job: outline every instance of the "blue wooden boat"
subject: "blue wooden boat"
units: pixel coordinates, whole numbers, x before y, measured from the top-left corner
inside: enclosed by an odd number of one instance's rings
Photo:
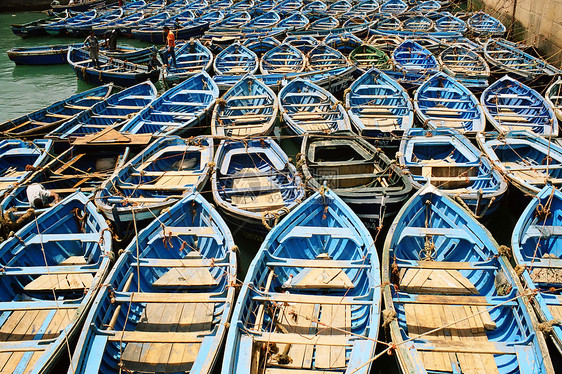
[[[269,28],[274,27],[280,22],[281,18],[277,12],[273,11],[270,11],[251,19],[251,20],[242,26],[245,28],[254,28],[258,29],[263,28]]]
[[[383,70],[391,69],[391,63],[389,58],[387,54],[383,51],[374,47],[369,44],[363,44],[352,50],[348,57],[351,63],[355,65],[359,68],[365,71],[369,69],[374,67]]]
[[[422,189],[405,204],[392,225],[384,246],[382,265],[382,277],[385,305],[395,317],[389,324],[390,335],[397,348],[394,353],[401,368],[404,373],[441,372],[549,373],[553,371],[543,334],[535,329],[536,321],[517,276],[506,258],[499,255],[499,246],[490,233],[459,205],[432,185]]]
[[[209,137],[200,137],[185,139],[174,136],[170,136],[157,139],[104,182],[96,193],[94,201],[96,205],[121,233],[125,231],[134,220],[148,222],[153,220],[165,209],[169,208],[185,195],[193,191],[202,191],[210,176],[211,170],[210,164],[213,160],[213,139]]]
[[[132,33],[134,29],[139,29],[145,27],[151,27],[169,18],[170,14],[166,11],[159,11],[150,17],[146,17],[139,21],[134,23],[127,23],[119,26],[120,33],[125,36],[129,37],[133,37]]]
[[[486,13],[482,12],[478,12],[469,18],[467,22],[468,29],[473,35],[477,36],[500,37],[506,32],[506,28],[500,21]]]
[[[288,73],[298,73],[304,71],[307,62],[307,58],[301,51],[289,44],[283,43],[278,46],[273,48],[264,54],[260,62],[260,69],[263,74]]]
[[[324,38],[323,43],[328,46],[337,50],[346,55],[348,55],[356,48],[362,45],[363,41],[352,33],[348,32],[342,32],[344,33],[333,34],[329,35]]]
[[[482,94],[480,99],[485,113],[488,120],[498,131],[503,132],[514,130],[529,130],[538,135],[545,136],[557,136],[559,132],[558,122],[553,109],[537,91],[506,75],[488,87]]]
[[[226,16],[223,20],[213,25],[213,29],[218,28],[238,28],[249,22],[252,18],[250,14],[246,11],[236,13],[230,16]]]
[[[440,10],[442,6],[440,2],[438,1],[432,0],[428,0],[422,2],[415,6],[410,9],[409,8],[409,13],[414,13],[427,14],[432,12],[436,12]]]
[[[444,194],[449,196],[462,205],[475,217],[480,218],[488,217],[496,211],[502,198],[507,190],[508,184],[498,170],[494,168],[491,162],[470,142],[468,138],[456,130],[448,128],[440,128],[433,130],[416,129],[412,128],[405,133],[400,144],[398,156],[398,161],[401,167],[405,168],[412,181],[413,188],[419,189],[428,183],[435,185]]]
[[[150,43],[163,44],[165,43],[165,39],[163,31],[163,27],[168,27],[174,34],[177,40],[183,40],[188,39],[193,36],[193,28],[184,29],[182,25],[194,20],[196,16],[194,12],[190,10],[184,10],[179,13],[172,15],[168,18],[148,27],[143,27],[132,29],[131,32],[133,37],[139,40]]]
[[[43,18],[23,24],[11,24],[10,26],[13,33],[17,36],[24,38],[46,35],[45,26],[53,23],[57,23],[69,17],[69,12],[62,12],[46,18]]]
[[[419,32],[431,32],[435,25],[434,21],[429,18],[424,16],[417,15],[406,19],[402,22],[402,30],[408,31]]]
[[[27,142],[17,139],[0,140],[0,197],[9,189],[20,183],[24,182],[33,172],[46,164],[53,156],[53,141],[44,139],[38,139],[31,142]]]
[[[339,20],[334,17],[330,16],[329,16],[317,20],[313,22],[312,22],[308,25],[307,30],[318,31],[326,31],[334,29],[338,27],[340,23]]]
[[[63,64],[67,63],[67,55],[69,44],[63,44],[61,45],[33,46],[31,47],[14,47],[7,51],[8,58],[18,65],[40,65]],[[70,45],[76,48],[83,48],[83,43],[70,44]]]
[[[368,228],[379,230],[396,214],[400,207],[408,198],[412,190],[412,186],[409,177],[378,148],[372,145],[366,140],[349,131],[341,131],[329,135],[317,134],[306,134],[303,139],[299,162],[302,166],[302,171],[308,186],[315,191],[321,190],[323,185],[329,188],[347,204],[359,217]]]
[[[81,2],[72,4],[61,4],[51,3],[51,13],[56,14],[67,11],[75,14],[79,14],[95,8],[102,8],[105,6],[106,0],[86,0]]]
[[[102,49],[101,52],[106,56],[114,59],[125,60],[132,63],[139,64],[146,64],[151,58],[153,54],[157,52],[157,48],[153,46],[143,48],[139,47],[120,46],[115,50]]]
[[[381,5],[377,0],[362,0],[355,4],[346,14],[351,15],[357,16],[365,18],[372,14],[377,12]],[[380,11],[383,13],[385,11]]]
[[[231,8],[234,4],[235,3],[231,0],[219,0],[210,3],[209,8],[211,10],[225,10]]]
[[[5,321],[2,326],[2,350],[5,358],[3,370],[12,373],[18,372],[35,373],[48,372],[54,368],[58,358],[69,348],[68,342],[75,338],[90,306],[109,269],[112,241],[108,226],[93,204],[80,192],[76,192],[42,215],[25,226],[0,246],[0,261],[4,269],[1,279],[3,298],[0,309]]]
[[[374,33],[367,41],[367,44],[376,48],[390,55],[404,40],[400,37],[396,35]]]
[[[562,122],[562,77],[558,75],[558,78],[549,86],[545,92],[545,99],[548,104],[552,107],[558,120]]]
[[[311,132],[319,132],[330,133],[342,130],[351,130],[351,125],[348,115],[343,106],[334,96],[324,89],[317,85],[309,81],[299,78],[292,80],[279,91],[279,106],[284,120],[291,131],[299,135]]]
[[[307,3],[309,4],[305,4],[301,9],[301,12],[306,13],[325,13],[327,9],[327,4],[320,0],[315,0],[313,1]]]
[[[146,14],[145,11],[140,10],[121,18],[106,23],[102,25],[96,24],[92,25],[91,29],[95,34],[99,36],[110,32],[115,29],[118,30],[130,27],[136,24],[144,19]]]
[[[435,21],[435,31],[440,32],[455,32],[462,33],[466,32],[467,28],[466,22],[461,19],[450,14],[449,14],[439,18]]]
[[[376,30],[383,31],[394,31],[401,30],[402,26],[402,22],[395,16],[390,14],[385,15],[375,22],[375,26]]]
[[[34,173],[26,180],[4,197],[0,205],[3,211],[10,209],[15,217],[19,217],[25,214],[31,207],[26,192],[27,187],[34,183],[40,184],[47,190],[58,194],[62,200],[79,189],[85,194],[89,195],[96,189],[117,169],[127,161],[130,151],[130,146],[135,145],[132,139],[121,139],[113,133],[106,132],[102,135],[96,134],[92,137],[84,137],[78,140],[68,149],[56,157]],[[48,208],[34,208],[36,215],[44,213]]]
[[[469,88],[484,88],[488,86],[488,80],[490,76],[490,68],[482,56],[475,51],[460,44],[454,44],[444,50],[439,54],[438,58],[442,71]]]
[[[243,0],[233,4],[233,5],[226,9],[231,12],[248,11],[251,10],[255,7],[255,1],[253,0]]]
[[[373,239],[361,221],[336,194],[329,190],[321,193],[317,192],[291,213],[269,234],[251,264],[241,289],[233,315],[226,343],[222,374],[245,373],[300,372],[369,373],[376,346],[381,306],[379,264]]]
[[[485,130],[486,121],[482,107],[476,96],[460,83],[443,72],[439,72],[428,79],[417,90],[414,97],[414,106],[416,114],[420,121],[425,126],[433,129],[441,127],[453,128],[462,133],[473,133],[480,132]]]
[[[142,110],[153,102],[157,95],[157,89],[150,81],[146,81],[137,85],[133,86],[114,94],[105,100],[95,105],[90,109],[67,121],[49,133],[46,137],[54,140],[67,142],[76,138],[97,133],[109,128],[117,128],[125,122],[129,120]]]
[[[561,71],[539,58],[535,57],[522,51],[518,48],[501,40],[489,39],[484,48],[484,55],[489,63],[497,70],[501,73],[506,73],[530,81],[532,81],[542,76],[554,76]]]
[[[278,102],[277,97],[273,91],[261,81],[251,75],[247,75],[226,92],[224,96],[218,100],[213,111],[211,122],[212,136],[226,137],[234,139],[244,138],[269,134],[272,130],[277,121],[278,113]]]
[[[386,74],[375,68],[371,68],[354,82],[344,96],[346,107],[352,124],[363,136],[375,136],[384,133],[392,133],[400,136],[405,131],[413,126],[414,116],[412,103],[406,90]]]
[[[22,116],[18,118],[6,121],[0,125],[0,132],[3,136],[13,138],[35,138],[42,137],[55,128],[79,114],[89,109],[98,103],[103,101],[112,93],[113,84],[98,87],[76,94],[66,99],[54,103],[46,107]]]
[[[211,68],[213,59],[213,55],[211,51],[197,40],[190,40],[182,45],[178,46],[175,52],[176,58],[176,66],[165,66],[162,73],[162,77],[165,83],[169,86],[176,84],[188,78],[197,73],[204,71],[209,72]]]
[[[254,139],[239,141],[223,140],[216,151],[215,160],[215,165],[218,165],[213,174],[211,183],[214,200],[224,217],[235,224],[240,225],[246,230],[257,232],[265,232],[275,225],[279,220],[305,199],[305,187],[295,167],[291,163],[287,155],[273,139],[269,138]]]
[[[282,0],[277,3],[274,10],[275,10],[281,14],[291,14],[300,10],[300,9],[303,5],[303,1],[301,0]]]
[[[89,57],[88,51],[81,49],[69,47],[67,58],[68,62],[73,68],[78,78],[90,84],[100,84],[113,83],[118,86],[129,87],[143,82],[149,79],[154,82],[159,79],[160,71],[158,69],[150,71],[148,67],[120,60],[110,58],[100,53],[99,60],[100,64],[97,68]]]
[[[44,26],[45,32],[51,35],[57,36],[58,35],[64,35],[67,27],[72,26],[79,25],[89,21],[97,17],[97,10],[93,10],[84,13],[80,13],[77,15],[72,17],[64,18],[57,22],[50,23]]]
[[[230,45],[219,53],[215,58],[213,62],[213,67],[216,74],[241,75],[248,74],[254,74],[258,68],[258,58],[254,52],[239,43],[235,43]]]
[[[379,9],[380,13],[388,13],[396,15],[399,15],[405,13],[408,9],[408,4],[405,2],[401,0],[387,0],[382,5],[381,4]]]
[[[480,147],[486,154],[498,170],[508,179],[510,183],[527,195],[535,195],[547,184],[562,186],[562,149],[557,143],[536,135],[528,131],[511,131],[507,133],[499,134],[495,132],[477,135],[477,140]]]
[[[331,69],[339,67],[344,67],[349,65],[347,58],[343,54],[343,53],[326,45],[323,42],[313,49],[307,54],[307,68],[309,71]]]
[[[219,89],[206,71],[196,74],[164,93],[149,106],[136,115],[121,128],[121,133],[144,134],[150,134],[154,136],[173,135],[182,135],[194,129],[202,127],[214,104],[219,95]]]
[[[276,38],[272,37],[253,37],[251,38],[246,38],[243,44],[247,47],[259,57],[260,57],[268,51],[277,46],[281,44]]]
[[[298,12],[282,19],[277,25],[277,27],[282,28],[288,31],[296,31],[305,29],[309,25],[310,21],[304,14]]]
[[[258,79],[262,81],[273,90],[277,92],[285,85],[287,81],[299,78],[306,79],[315,84],[333,93],[341,91],[348,87],[353,80],[354,73],[358,70],[355,66],[351,66],[343,68],[328,69],[323,71],[317,71],[298,73],[273,74],[259,75],[253,75]],[[220,91],[226,91],[240,80],[240,75],[215,75],[213,79],[219,87]]]
[[[88,22],[82,22],[78,24],[69,24],[66,28],[66,33],[70,35],[75,37],[80,36],[80,37],[88,35],[94,25],[100,26],[102,27],[109,23],[111,23],[121,19],[124,13],[123,9],[119,8],[117,9],[100,14],[97,17],[87,21]]]
[[[560,254],[560,228],[562,224],[560,220],[562,212],[562,193],[553,186],[545,186],[532,200],[521,215],[515,226],[511,240],[514,260],[518,267],[524,269],[521,275],[523,282],[528,289],[539,291],[533,293],[533,297],[530,301],[540,321],[549,325],[558,318],[562,307],[560,300],[560,271],[561,265]],[[562,351],[562,328],[554,322],[550,336],[559,352]]]
[[[341,0],[334,2],[329,5],[325,13],[331,16],[338,16],[348,12],[351,9],[352,5],[349,1],[345,0]]]
[[[260,13],[264,13],[274,9],[277,5],[277,1],[275,0],[264,0],[262,1],[258,0],[253,9],[259,14]]]
[[[283,41],[283,43],[292,45],[293,46],[305,54],[309,52],[314,48],[320,43],[317,39],[312,36],[294,36],[288,35]]]
[[[392,59],[395,66],[398,70],[407,73],[431,74],[436,74],[439,70],[439,65],[436,58],[430,51],[414,41],[406,40],[395,49],[392,54]]]
[[[211,373],[224,339],[235,296],[235,289],[237,262],[233,238],[228,227],[213,207],[200,194],[190,194],[156,219],[132,241],[119,258],[95,300],[79,339],[71,365],[73,372],[80,373],[101,372],[105,373],[134,372],[178,372]]]

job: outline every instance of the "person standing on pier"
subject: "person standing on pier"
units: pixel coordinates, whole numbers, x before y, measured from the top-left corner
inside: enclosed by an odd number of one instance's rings
[[[171,56],[173,64],[172,67],[177,67],[176,61],[175,50],[175,36],[168,26],[164,26],[163,31],[164,29],[164,37],[166,45],[168,49],[167,58],[167,64],[169,64],[169,60]]]
[[[91,59],[95,67],[99,67],[99,60],[98,62],[99,54],[99,42],[95,35],[94,31],[90,31],[90,35],[87,38],[84,43],[85,46],[88,46],[89,50],[90,59]]]

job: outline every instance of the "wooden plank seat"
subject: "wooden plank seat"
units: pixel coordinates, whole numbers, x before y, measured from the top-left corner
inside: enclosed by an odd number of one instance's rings
[[[46,116],[55,118],[68,119],[74,117],[74,115],[68,115],[56,113],[47,113]]]
[[[443,339],[432,339],[425,342],[417,341],[413,342],[417,350],[423,351],[446,352],[455,352],[468,353],[497,355],[506,354],[516,354],[515,344],[509,343],[486,341],[479,341],[476,343],[473,341],[454,341]]]
[[[198,115],[199,114],[182,112],[164,111],[155,111],[150,114],[155,115],[162,115],[187,118],[197,117]]]
[[[87,265],[58,265],[44,266],[22,267],[5,267],[0,269],[0,276],[8,276],[31,275],[54,274],[71,274],[96,273],[99,269],[99,264],[91,264]]]
[[[216,297],[218,294],[198,293],[159,293],[137,292],[114,292],[114,302],[119,303],[199,303],[222,303],[227,301],[227,299],[223,297]]]
[[[73,309],[77,308],[80,304],[81,300],[66,300],[60,301],[40,300],[35,301],[18,301],[0,302],[0,311],[14,311],[37,310],[62,309]]]
[[[49,339],[32,340],[10,341],[0,341],[0,353],[13,352],[22,352],[39,351],[43,351],[49,347],[49,345],[53,343],[55,339],[51,338]]]
[[[280,243],[282,243],[289,239],[298,238],[312,238],[313,235],[325,235],[330,236],[333,238],[349,239],[355,241],[359,246],[360,244],[356,238],[355,231],[349,228],[327,227],[301,226],[297,226],[290,230],[287,234],[281,238]],[[319,261],[325,261],[324,259]]]
[[[293,333],[265,333],[265,332],[255,336],[253,341],[265,343],[274,342],[278,344],[293,344],[314,345],[337,346],[349,346],[353,345],[353,340],[351,340],[345,335],[336,336],[330,335],[329,336],[323,335],[308,335]]]
[[[371,266],[360,261],[354,261],[354,262],[342,260],[333,260],[327,261],[324,259],[304,260],[298,259],[277,259],[273,261],[266,262],[268,267],[291,267],[314,268],[370,268]]]
[[[555,236],[562,236],[562,226],[555,226],[536,224],[534,225],[530,225],[527,229],[523,236],[523,242],[530,238],[549,238]]]
[[[145,343],[197,343],[202,342],[203,338],[199,332],[156,332],[134,331],[104,331],[104,334],[114,333],[114,335],[109,335],[108,341],[130,343],[128,342]]]
[[[219,235],[217,231],[212,227],[199,227],[195,226],[191,227],[177,226],[165,226],[161,232],[161,236],[174,236],[191,235],[201,237],[207,237],[214,238],[219,242]]]
[[[265,301],[273,301],[279,303],[309,303],[327,305],[371,305],[373,302],[367,299],[361,300],[354,297],[342,296],[313,295],[307,294],[281,293],[264,293],[266,294],[254,296],[252,300]]]
[[[227,267],[231,265],[227,258],[219,259],[194,259],[196,258],[188,259],[150,259],[144,258],[137,262],[133,262],[130,267],[135,267],[137,266],[154,268],[157,267],[171,268],[194,267]]]
[[[124,105],[111,105],[107,107],[113,109],[118,109],[133,110],[137,111],[145,107],[143,106]]]
[[[413,268],[436,269],[445,269],[468,270],[493,270],[497,269],[497,266],[493,265],[492,261],[478,262],[465,262],[443,261],[410,261],[404,262],[398,259],[398,266],[401,268]]]
[[[513,307],[518,305],[515,301],[508,301],[509,297],[500,296],[456,295],[445,295],[411,294],[399,293],[398,297],[393,298],[394,303],[413,304],[411,303],[424,304],[451,305],[463,305],[489,306]]]
[[[269,96],[265,95],[251,95],[246,96],[231,96],[228,100],[229,102],[233,100],[246,100],[265,99],[269,99]]]
[[[163,101],[162,103],[163,105],[172,106],[182,106],[186,107],[193,106],[197,107],[201,106],[206,105],[206,104],[198,102],[179,102],[167,101]]]
[[[435,228],[413,227],[407,227],[402,230],[399,241],[407,237],[413,237],[436,236],[444,236],[448,238],[453,238],[464,239],[470,242],[475,242],[477,238],[466,231],[462,229],[446,228]]]
[[[98,242],[100,239],[100,233],[81,233],[79,234],[40,234],[34,235],[24,240],[25,244],[37,244],[50,242],[54,241],[59,242],[71,241],[92,242]]]

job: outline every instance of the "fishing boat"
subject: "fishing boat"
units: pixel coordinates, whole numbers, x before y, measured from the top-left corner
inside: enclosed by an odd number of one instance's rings
[[[209,178],[211,171],[210,164],[213,160],[213,139],[209,137],[200,137],[185,139],[174,136],[160,137],[127,163],[107,180],[103,182],[94,199],[96,205],[121,234],[125,231],[133,221],[142,222],[148,222],[155,219],[164,209],[168,209],[184,196],[192,191],[202,191]]]
[[[282,0],[277,3],[275,7],[276,11],[283,15],[291,14],[300,10],[300,9],[303,5],[303,0]]]
[[[95,66],[94,62],[89,58],[89,54],[85,50],[69,47],[67,58],[68,62],[73,68],[78,78],[90,84],[100,84],[113,83],[118,86],[129,87],[143,82],[149,79],[155,83],[159,78],[160,70],[156,69],[151,71],[148,67],[120,60],[110,58],[101,54],[99,57],[99,66]]]
[[[355,15],[360,17],[365,18],[372,14],[376,13],[379,9],[381,5],[377,0],[363,0],[356,3],[346,14],[349,15]],[[384,13],[386,12],[381,10],[380,13]]]
[[[175,52],[176,60],[176,66],[164,66],[162,73],[162,77],[165,83],[169,86],[176,84],[200,72],[204,71],[209,72],[212,66],[213,56],[211,51],[197,40],[191,40],[179,46]],[[161,52],[161,54],[165,54],[167,52]]]
[[[529,130],[538,135],[545,136],[557,136],[559,132],[558,122],[553,109],[538,92],[518,81],[513,79],[506,75],[489,86],[482,94],[480,99],[485,113],[488,120],[498,131],[503,132],[514,130]]]
[[[288,73],[298,73],[304,71],[307,63],[306,56],[301,51],[289,44],[283,43],[278,46],[273,48],[264,54],[260,62],[260,69],[263,74]]]
[[[522,51],[518,48],[501,40],[489,39],[484,46],[484,55],[490,64],[501,73],[515,75],[516,77],[531,81],[542,76],[553,76],[561,72],[554,67],[548,64],[543,60]]]
[[[106,99],[112,93],[113,85],[110,84],[101,86],[73,95],[66,99],[54,103],[48,106],[17,118],[5,122],[0,125],[0,132],[4,137],[15,138],[35,138],[42,137],[60,125]]]
[[[502,198],[507,190],[508,184],[498,170],[494,168],[491,162],[472,144],[468,138],[456,130],[448,128],[440,128],[433,130],[416,129],[412,128],[404,134],[399,148],[398,159],[399,165],[406,170],[412,180],[412,184],[415,189],[421,189],[425,184],[430,183],[440,189],[443,194],[449,196],[460,204],[477,219],[488,217],[496,211]]]
[[[54,2],[51,3],[51,12],[56,14],[67,11],[74,13],[79,13],[87,11],[91,9],[96,8],[104,7],[106,3],[106,0],[87,0],[71,4],[70,3],[64,4],[58,4]]]
[[[339,51],[347,56],[352,51],[363,43],[362,39],[349,32],[341,32],[343,33],[331,34],[324,38],[323,43],[328,46]]]
[[[409,179],[402,171],[399,166],[392,162],[382,151],[351,131],[341,131],[329,135],[317,134],[306,134],[303,139],[299,162],[302,166],[302,171],[308,185],[312,190],[317,191],[325,185],[341,198],[359,217],[368,228],[380,230],[389,219],[394,216],[409,196],[412,190],[412,185]]]
[[[277,1],[275,0],[261,0],[263,1],[258,0],[253,8],[256,12],[258,14],[267,12],[274,9],[277,5]]]
[[[324,89],[309,81],[299,78],[292,80],[279,91],[279,106],[284,120],[291,131],[299,135],[311,132],[319,132],[330,133],[342,130],[351,130],[351,125],[348,115],[343,106],[334,96]]]
[[[137,85],[130,87],[112,95],[110,97],[62,124],[57,128],[50,132],[46,137],[58,141],[63,141],[67,142],[76,138],[85,136],[90,134],[94,134],[109,128],[118,128],[125,122],[129,120],[146,107],[150,105],[157,96],[157,89],[150,81],[146,81]]]
[[[132,23],[126,23],[119,26],[119,30],[121,34],[127,37],[133,37],[132,33],[134,29],[138,29],[142,28],[151,27],[156,25],[169,18],[170,18],[170,14],[166,11],[159,10],[154,14],[148,17],[143,18],[139,21]]]
[[[305,187],[300,178],[295,167],[291,163],[287,155],[273,139],[269,138],[253,139],[239,141],[223,140],[217,150],[215,157],[215,165],[218,165],[212,176],[211,186],[214,200],[220,210],[228,220],[240,226],[245,230],[262,233],[270,229],[284,216],[305,199]]]
[[[471,16],[467,21],[467,25],[468,29],[472,34],[477,36],[500,37],[506,32],[506,28],[500,21],[495,18],[484,12],[478,12]]]
[[[421,32],[431,32],[435,25],[434,21],[427,17],[418,15],[405,19],[402,23],[402,30],[406,31]]]
[[[331,16],[338,16],[348,12],[351,9],[352,5],[349,1],[345,0],[340,0],[335,2],[334,2],[329,5],[325,13]]]
[[[76,37],[80,37],[87,36],[92,29],[93,25],[105,26],[105,24],[114,22],[122,18],[123,14],[123,9],[117,7],[117,9],[104,12],[103,14],[100,13],[97,17],[87,21],[76,24],[69,24],[66,28],[66,34]]]
[[[256,374],[297,372],[304,373],[324,372],[369,374],[376,346],[381,306],[379,265],[374,242],[370,234],[360,220],[334,192],[329,190],[316,193],[300,205],[273,229],[262,244],[247,273],[234,310],[226,342],[221,374],[250,373]]]
[[[141,21],[145,18],[145,11],[139,10],[123,17],[107,22],[103,24],[92,24],[91,29],[95,35],[100,36],[104,34],[109,33],[114,30],[118,30],[122,28],[126,28],[131,26]]]
[[[0,196],[4,195],[7,190],[23,182],[36,170],[42,167],[50,160],[53,155],[53,141],[44,139],[38,139],[31,142],[27,142],[17,139],[0,140]]]
[[[263,28],[268,28],[275,27],[281,19],[278,13],[274,11],[270,11],[254,18],[244,25],[245,28],[254,28],[258,29]]]
[[[313,22],[312,22],[308,25],[307,30],[318,31],[325,31],[334,29],[338,27],[340,23],[339,20],[334,17],[330,16],[329,16],[317,20]]]
[[[132,146],[146,146],[147,138],[144,144],[130,137],[125,139],[115,136],[115,132],[106,131],[90,137],[84,137],[76,140],[70,148],[58,155],[34,173],[26,180],[4,197],[0,205],[3,211],[11,210],[14,217],[22,217],[31,207],[26,192],[28,186],[35,183],[40,184],[47,190],[57,194],[61,199],[70,195],[79,189],[85,194],[89,195],[96,189],[117,169],[121,167],[128,159]],[[44,207],[35,209],[35,215],[43,214],[47,209]]]
[[[327,4],[320,0],[314,0],[303,6],[300,11],[304,13],[325,13],[327,9]]]
[[[555,142],[536,135],[528,131],[512,131],[500,134],[494,132],[483,134],[477,134],[476,138],[480,147],[500,172],[508,179],[510,183],[527,195],[535,195],[547,184],[558,186],[562,185],[562,148]]]
[[[259,57],[263,56],[267,52],[277,46],[281,44],[276,38],[272,37],[251,37],[253,38],[248,38],[244,40],[243,44],[247,47]]]
[[[139,47],[119,46],[115,50],[103,49],[99,52],[112,59],[117,59],[130,62],[136,64],[147,64],[151,59],[153,54],[157,52],[157,48],[153,46],[143,48]],[[65,60],[66,63],[66,57]]]
[[[20,372],[35,373],[48,372],[54,368],[58,358],[69,349],[68,343],[77,335],[96,294],[109,269],[112,241],[109,229],[103,217],[96,210],[94,205],[79,190],[25,226],[0,246],[0,260],[3,265],[2,284],[4,296],[0,309],[5,319],[2,329],[3,370],[11,373]]]
[[[117,261],[95,300],[79,339],[71,363],[71,370],[75,373],[102,372],[106,373],[133,372],[176,372],[211,373],[223,342],[236,293],[235,289],[237,262],[233,238],[228,227],[213,207],[199,194],[190,194],[164,213],[138,234],[137,238],[129,244]]]
[[[513,257],[518,268],[524,268],[521,277],[526,287],[531,290],[536,290],[531,301],[540,322],[548,326],[560,316],[561,304],[559,299],[561,282],[560,275],[560,228],[562,224],[560,220],[562,212],[562,193],[553,186],[545,186],[532,200],[521,215],[515,226],[511,240],[513,252]],[[559,351],[562,351],[562,330],[560,326],[554,323],[550,337]]]
[[[310,51],[307,55],[307,69],[311,71],[320,71],[322,70],[348,66],[348,60],[341,52],[326,45],[321,43]]]
[[[214,24],[211,30],[218,28],[239,28],[250,21],[252,18],[248,11],[243,11],[229,16],[224,18],[223,20],[219,22]]]
[[[258,68],[258,58],[254,52],[239,43],[235,43],[230,45],[219,53],[215,58],[213,62],[213,67],[216,74],[231,75],[236,74],[234,75],[254,74]]]
[[[386,307],[394,318],[389,319],[389,330],[398,364],[404,373],[427,372],[480,372],[513,373],[520,372],[549,373],[553,372],[544,337],[535,327],[537,322],[528,304],[529,300],[508,260],[499,254],[499,246],[490,233],[459,205],[432,185],[428,185],[415,194],[402,208],[391,227],[384,245],[382,264],[382,281],[385,285],[383,294]]]
[[[17,65],[42,65],[63,64],[67,63],[67,54],[69,46],[68,44],[63,44],[61,45],[35,46],[31,47],[14,47],[7,51],[8,58]],[[76,48],[82,48],[84,43],[76,43],[70,45]]]
[[[450,14],[442,16],[435,21],[435,31],[440,32],[455,32],[462,33],[466,32],[467,28],[466,22],[461,19]]]
[[[488,80],[490,76],[490,68],[482,56],[473,50],[458,44],[454,44],[442,51],[438,58],[442,71],[469,88],[483,88],[488,86]]]
[[[284,39],[283,44],[289,44],[293,46],[305,54],[309,52],[314,48],[320,43],[317,39],[312,36],[293,36],[289,35]]]
[[[166,42],[164,33],[163,32],[163,27],[168,27],[174,34],[177,40],[186,40],[196,35],[193,34],[193,28],[184,29],[181,25],[193,21],[196,17],[195,13],[190,10],[183,10],[183,11],[168,18],[154,25],[147,27],[136,28],[131,31],[133,37],[144,42],[160,44],[164,44]]]
[[[562,121],[562,77],[559,76],[547,89],[544,96],[546,101],[553,109],[556,116],[559,121]]]
[[[430,51],[414,41],[406,40],[397,47],[392,54],[392,60],[395,67],[400,71],[406,73],[418,73],[426,75],[431,75],[437,73],[439,70],[439,65],[436,58]]]
[[[380,6],[379,11],[381,13],[390,13],[388,14],[398,15],[402,14],[406,12],[408,8],[408,4],[405,2],[401,0],[387,0]]]
[[[278,102],[277,97],[274,92],[261,81],[251,75],[247,75],[226,92],[224,96],[218,100],[213,111],[211,122],[211,129],[213,136],[227,137],[236,139],[264,135],[266,135],[271,132],[277,120],[278,114]]]
[[[53,23],[57,23],[69,17],[69,12],[62,12],[52,16],[40,19],[23,24],[11,24],[10,26],[13,33],[17,36],[24,38],[46,35],[45,26]]]
[[[483,109],[475,95],[465,87],[454,79],[442,72],[439,72],[428,79],[417,90],[414,97],[414,106],[416,114],[420,121],[426,127],[433,128],[445,127],[455,129],[462,133],[472,133],[481,132],[485,130],[486,121]]]
[[[406,90],[399,84],[382,71],[372,68],[365,73],[354,82],[344,96],[346,107],[352,124],[363,136],[375,136],[384,133],[392,133],[399,136],[413,126],[414,116],[413,106]]]
[[[233,12],[246,11],[253,10],[255,6],[256,5],[254,0],[243,0],[233,4],[233,5],[228,8],[227,7],[228,11]]]
[[[404,40],[400,37],[396,35],[377,34],[376,33],[367,40],[367,44],[384,52],[390,55]]]
[[[181,135],[203,126],[205,120],[210,113],[215,102],[219,95],[219,89],[206,71],[196,74],[164,93],[129,121],[119,130],[123,133],[142,134],[149,134],[153,136],[174,135]]]
[[[64,35],[67,27],[79,25],[87,22],[97,17],[97,10],[91,10],[91,11],[80,13],[72,17],[64,18],[57,22],[53,22],[43,26],[46,33],[55,36]]]
[[[309,25],[310,21],[304,14],[298,12],[282,19],[277,25],[277,27],[284,29],[288,32],[297,31],[305,29]]]
[[[381,16],[381,18],[375,22],[375,26],[376,30],[383,31],[388,31],[401,30],[402,26],[402,22],[396,17],[390,14],[388,14],[384,16]]]
[[[428,14],[439,11],[442,7],[442,4],[438,1],[432,0],[428,0],[422,2],[415,6],[410,9],[409,8],[409,13]]]
[[[367,70],[371,68],[375,68],[383,70],[387,70],[391,68],[391,63],[388,55],[384,52],[368,44],[363,44],[353,50],[349,55],[349,60],[355,65],[359,68],[363,70]]]

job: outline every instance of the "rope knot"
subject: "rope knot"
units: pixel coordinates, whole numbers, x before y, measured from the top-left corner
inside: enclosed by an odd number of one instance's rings
[[[512,255],[512,250],[510,247],[503,245],[501,245],[498,250],[499,254],[502,256],[504,256],[510,258]]]
[[[552,319],[552,320],[540,323],[537,326],[538,330],[541,331],[546,334],[552,334],[554,330],[553,326],[556,325],[562,325],[562,321],[558,319]]]

